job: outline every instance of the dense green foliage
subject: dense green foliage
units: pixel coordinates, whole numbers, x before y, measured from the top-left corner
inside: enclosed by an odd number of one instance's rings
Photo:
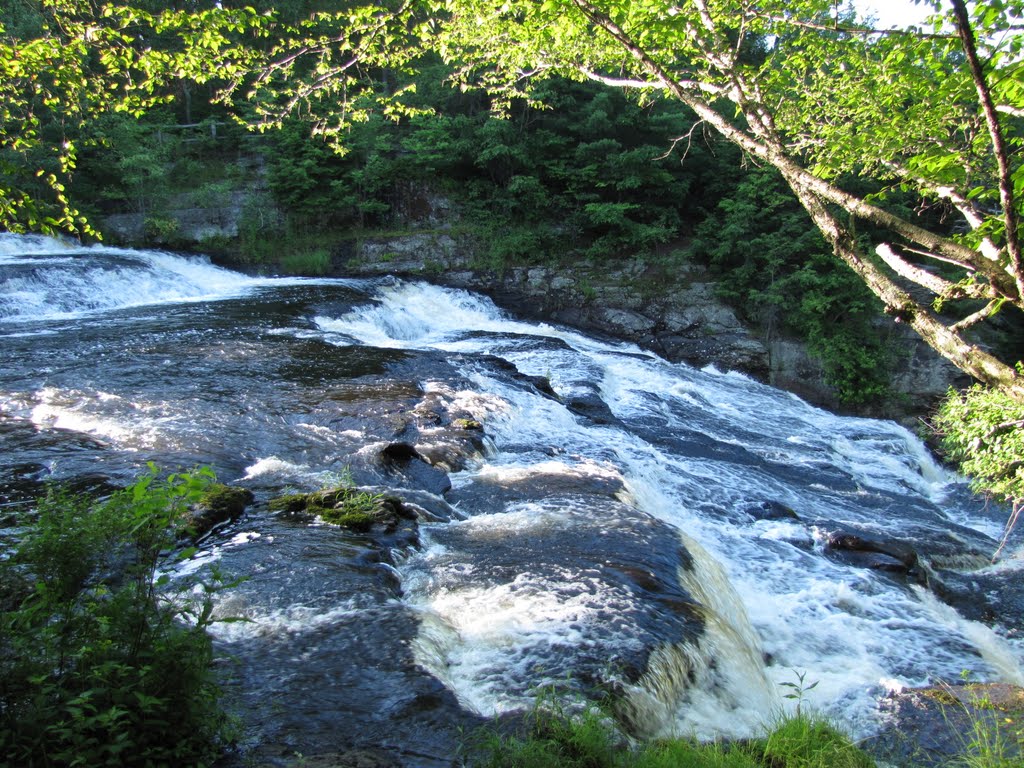
[[[942,405],[935,418],[934,425],[942,437],[943,448],[951,459],[958,462],[965,472],[973,478],[975,488],[1012,503],[1013,509],[1006,533],[1013,527],[1024,504],[1024,404],[997,390],[976,386],[963,393],[951,392]]]
[[[528,729],[524,735],[502,735],[488,731],[480,737],[474,751],[478,758],[471,763],[486,768],[871,768],[876,763],[834,727],[819,717],[803,714],[782,719],[762,738],[728,744],[702,743],[687,739],[656,740],[632,747],[609,719],[594,709],[573,717],[558,709],[542,704],[527,718]]]
[[[0,603],[0,752],[9,764],[28,768],[48,766],[114,766],[203,765],[213,758],[227,721],[217,704],[219,693],[211,674],[212,645],[205,631],[211,620],[210,584],[198,602],[184,586],[177,590],[159,570],[163,554],[174,542],[188,505],[199,502],[213,475],[207,471],[159,478],[153,469],[134,485],[101,501],[53,488],[41,501],[16,550],[0,559],[0,580],[9,586]]]
[[[770,337],[780,330],[806,340],[823,365],[827,379],[845,404],[860,404],[875,401],[887,394],[893,353],[886,342],[887,331],[880,326],[881,305],[853,272],[834,259],[828,246],[776,174],[768,168],[750,171],[736,187],[698,227],[693,252],[711,263],[721,273],[720,292],[749,320],[758,323]]]
[[[373,119],[352,129],[347,138],[347,153],[340,158],[325,145],[310,140],[308,125],[293,123],[271,138],[273,150],[268,153],[270,188],[290,216],[314,227],[388,228],[416,216],[425,187],[453,201],[464,228],[478,233],[482,258],[493,263],[546,261],[555,254],[625,258],[648,252],[685,232],[692,220],[686,209],[698,205],[700,190],[721,165],[705,147],[695,147],[684,166],[670,149],[673,129],[686,118],[678,107],[667,104],[642,108],[612,89],[558,80],[545,85],[549,109],[540,110],[521,102],[512,106],[508,120],[494,117],[487,99],[462,97],[449,87],[418,87],[417,108],[432,111],[400,122]]]

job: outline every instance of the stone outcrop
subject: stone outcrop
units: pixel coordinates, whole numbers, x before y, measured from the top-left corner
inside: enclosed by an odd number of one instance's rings
[[[247,506],[255,500],[252,492],[247,489],[215,483],[206,490],[198,503],[189,509],[183,526],[190,536],[196,539],[201,538],[218,526],[231,522],[239,518]]]
[[[880,710],[886,714],[883,731],[864,746],[890,765],[912,765],[918,768],[935,768],[968,763],[965,758],[969,755],[976,755],[987,747],[991,754],[1001,754],[1004,761],[997,764],[1018,765],[1023,735],[1021,723],[1024,716],[1024,688],[1007,684],[980,684],[956,682],[894,692],[880,702]],[[974,744],[979,738],[989,740],[988,744]]]

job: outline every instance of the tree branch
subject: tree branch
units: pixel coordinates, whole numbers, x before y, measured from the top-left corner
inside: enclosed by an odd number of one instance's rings
[[[796,19],[767,14],[760,14],[755,12],[749,16],[762,18],[777,24],[783,24],[794,27],[834,33],[841,33],[868,37],[879,36],[912,35],[916,38],[921,39],[948,40],[955,39],[954,35],[939,33],[932,33],[920,31],[915,25],[914,32],[906,28],[897,28],[881,29],[859,25],[852,25],[831,23],[827,24]]]
[[[937,295],[953,298],[962,298],[967,297],[985,299],[991,298],[990,292],[979,286],[972,288],[956,284],[906,261],[895,252],[887,242],[877,245],[875,251],[884,262],[899,275],[929,290]]]
[[[612,37],[650,74],[665,84],[668,92],[691,108],[704,120],[730,141],[791,177],[800,179],[802,184],[822,199],[839,206],[855,217],[888,229],[936,254],[968,264],[986,277],[1004,295],[1012,296],[1017,292],[1007,273],[977,251],[931,232],[879,208],[875,207],[813,175],[789,156],[780,142],[771,143],[734,125],[720,112],[687,86],[691,81],[678,81],[589,0],[572,0],[585,17]]]
[[[1020,223],[1016,208],[1008,151],[1003,133],[997,117],[996,108],[978,54],[973,32],[964,0],[951,0],[958,33],[983,111],[990,136],[992,147],[998,166],[1000,201],[1002,206],[1005,228],[1006,246],[1012,268],[1012,273],[1016,286],[1017,301],[1024,301],[1024,259],[1022,255],[1019,228]]]
[[[635,79],[615,78],[607,76],[601,75],[588,69],[580,68],[578,71],[587,79],[613,87],[622,88],[653,89],[658,89],[663,90],[667,87],[665,83],[661,81],[650,81]]]
[[[1001,303],[999,300],[993,300],[980,310],[962,319],[950,327],[951,331],[957,332],[970,327],[986,319],[995,313],[998,309]]]
[[[855,240],[838,221],[821,199],[802,186],[799,179],[791,179],[783,173],[794,192],[821,232],[833,245],[836,255],[849,265],[865,282],[875,295],[883,301],[887,312],[899,322],[906,322],[934,349],[960,369],[983,383],[1000,388],[1017,399],[1024,400],[1024,381],[1012,367],[964,340],[958,331],[945,325],[904,291],[869,261],[860,258]]]

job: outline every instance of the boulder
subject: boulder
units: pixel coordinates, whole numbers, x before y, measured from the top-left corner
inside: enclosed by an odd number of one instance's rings
[[[212,484],[206,491],[198,503],[189,509],[183,522],[188,535],[195,539],[201,538],[219,526],[238,519],[255,498],[250,490],[222,484]]]
[[[920,768],[938,768],[947,766],[975,764],[965,760],[972,752],[972,743],[979,739],[988,740],[987,746],[994,754],[998,743],[1004,751],[1002,760],[990,763],[981,762],[977,764],[1021,765],[1021,745],[1024,738],[1024,688],[1001,683],[977,684],[960,682],[950,684],[942,684],[892,693],[878,704],[885,716],[883,730],[863,746],[887,764]]]
[[[839,530],[827,534],[826,549],[845,562],[861,567],[905,573],[911,573],[918,565],[918,555],[914,548],[902,542],[884,540],[861,533]]]
[[[746,512],[756,520],[782,520],[786,519],[795,520],[800,520],[797,514],[794,510],[778,501],[770,500],[746,508]]]
[[[451,481],[444,470],[431,464],[415,447],[407,443],[397,442],[385,446],[380,453],[380,462],[388,483],[403,488],[407,487],[442,495],[451,489]]]

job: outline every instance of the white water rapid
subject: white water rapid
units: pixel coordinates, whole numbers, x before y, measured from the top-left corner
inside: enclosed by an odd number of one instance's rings
[[[707,635],[694,646],[664,649],[651,664],[647,689],[636,692],[636,707],[670,709],[652,715],[663,733],[748,735],[789,702],[778,693],[803,675],[806,703],[839,718],[862,735],[875,727],[875,700],[887,690],[958,677],[964,669],[977,678],[1022,681],[1021,646],[961,617],[921,588],[826,557],[820,521],[905,540],[925,530],[959,536],[960,525],[991,535],[998,533],[1001,517],[965,500],[962,481],[936,464],[916,436],[892,422],[838,417],[741,375],[672,364],[632,346],[602,343],[572,331],[511,320],[484,298],[423,284],[401,284],[381,291],[377,303],[341,317],[317,317],[324,333],[379,346],[499,355],[527,375],[547,377],[561,399],[598,394],[615,418],[602,425],[578,416],[560,402],[497,380],[464,364],[475,389],[489,394],[475,412],[494,442],[494,453],[478,467],[453,478],[458,485],[561,473],[608,474],[622,479],[628,504],[671,525],[696,560],[694,569],[680,574],[684,587],[705,606]],[[450,587],[437,569],[466,567],[441,544],[429,545],[403,568],[410,599],[424,610],[422,653],[425,662],[477,710],[491,715],[524,703],[506,693],[535,660],[531,648],[581,639],[580,626],[597,619],[608,596],[584,589],[563,600],[564,584],[539,582],[527,573],[509,585]],[[498,538],[520,536],[529,526],[569,524],[570,510],[529,502],[448,524]],[[795,510],[797,518],[757,520],[747,512],[767,500]],[[696,669],[697,684],[685,690],[673,683],[681,668]]]
[[[793,701],[785,684],[803,682],[803,700],[864,736],[878,728],[877,700],[889,690],[945,678],[1024,682],[1022,639],[995,620],[983,625],[963,615],[970,602],[994,606],[997,620],[999,603],[971,579],[1019,578],[1024,562],[1016,540],[998,565],[987,565],[1005,511],[970,497],[961,479],[936,464],[918,438],[892,422],[836,416],[739,374],[672,364],[637,347],[600,341],[567,329],[514,320],[481,296],[421,283],[390,280],[294,280],[249,277],[175,254],[70,245],[47,238],[0,236],[0,512],[24,504],[47,479],[125,484],[151,459],[171,471],[209,463],[223,481],[253,489],[257,500],[238,525],[210,538],[183,575],[215,561],[247,580],[225,596],[221,610],[253,619],[221,629],[259,732],[274,744],[332,752],[354,743],[420,749],[412,735],[436,729],[438,760],[409,764],[443,765],[456,718],[467,711],[486,717],[525,707],[544,686],[622,693],[621,711],[639,733],[748,737]],[[437,453],[408,491],[430,510],[377,538],[269,512],[268,500],[291,489],[312,490],[355,472],[367,486],[392,482],[380,458],[386,446],[479,435],[459,414],[482,424],[481,455]],[[837,545],[843,536],[882,543],[868,557]],[[352,733],[338,731],[336,712],[344,712]]]

